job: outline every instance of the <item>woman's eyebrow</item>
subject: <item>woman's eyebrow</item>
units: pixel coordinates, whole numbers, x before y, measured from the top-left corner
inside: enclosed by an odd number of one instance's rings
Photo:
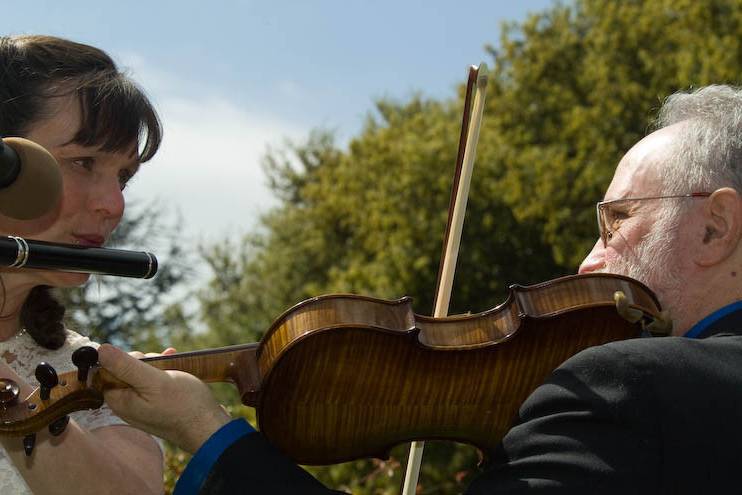
[[[62,143],[54,147],[54,149],[59,150],[81,152],[86,152],[95,151],[91,148],[72,141],[68,142]]]

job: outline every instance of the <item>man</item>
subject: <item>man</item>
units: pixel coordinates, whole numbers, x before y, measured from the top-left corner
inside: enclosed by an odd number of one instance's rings
[[[621,160],[603,202],[598,204],[599,240],[580,268],[581,273],[603,271],[628,275],[645,282],[674,317],[674,337],[637,339],[590,348],[564,363],[522,405],[517,423],[504,438],[489,469],[470,485],[469,493],[662,493],[720,493],[739,490],[736,475],[742,466],[736,449],[742,445],[742,160],[742,90],[713,85],[690,94],[678,94],[669,98],[661,111],[658,130],[640,141]],[[328,493],[327,489],[279,454],[243,421],[230,422],[203,384],[188,374],[156,371],[110,346],[101,346],[100,363],[134,388],[107,392],[106,400],[114,411],[135,425],[197,452],[180,481],[175,494],[200,493]]]

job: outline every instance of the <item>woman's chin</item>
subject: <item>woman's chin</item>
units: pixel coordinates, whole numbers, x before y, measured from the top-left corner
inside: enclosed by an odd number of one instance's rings
[[[48,284],[54,287],[65,288],[70,288],[79,286],[84,284],[90,279],[90,274],[85,273],[59,272],[50,273]]]

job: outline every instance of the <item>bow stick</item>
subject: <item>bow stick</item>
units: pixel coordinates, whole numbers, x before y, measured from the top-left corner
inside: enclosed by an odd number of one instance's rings
[[[470,66],[466,92],[456,168],[449,207],[449,212],[437,282],[433,317],[446,317],[448,313],[451,293],[460,244],[472,173],[484,105],[487,76],[487,67],[483,62],[478,66]],[[403,495],[412,495],[417,485],[424,447],[424,441],[415,441],[411,445],[403,487]],[[474,93],[473,104],[471,104],[472,93]]]

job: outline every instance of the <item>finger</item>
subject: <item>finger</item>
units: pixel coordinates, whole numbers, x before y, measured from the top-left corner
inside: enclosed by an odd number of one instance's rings
[[[176,349],[172,347],[169,347],[164,350],[163,349],[162,355],[167,355],[176,353],[177,351]]]
[[[113,412],[132,426],[139,429],[142,429],[140,424],[129,414],[132,404],[141,404],[141,398],[138,397],[132,389],[108,389],[104,391],[105,402]]]
[[[141,359],[145,357],[145,354],[139,351],[130,351],[128,354],[133,357],[137,359]]]
[[[131,402],[131,389],[106,389],[104,392],[104,397],[105,401],[112,410],[119,415],[122,416],[121,409],[125,410],[125,406]]]
[[[109,344],[102,344],[98,351],[100,365],[106,369],[117,378],[125,382],[136,389],[149,387],[162,377],[163,372],[147,364],[117,348]]]

